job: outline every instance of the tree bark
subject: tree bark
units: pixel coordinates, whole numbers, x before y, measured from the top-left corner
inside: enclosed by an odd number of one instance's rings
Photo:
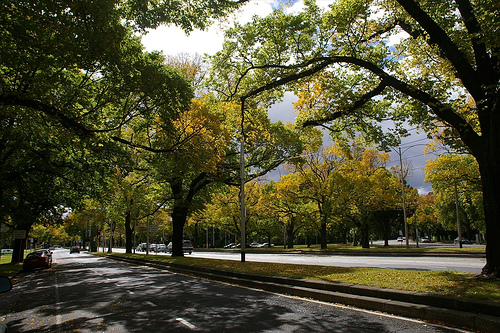
[[[184,256],[183,246],[183,242],[184,234],[183,232],[188,213],[188,208],[183,206],[174,206],[172,213],[173,232],[172,239],[172,256],[175,257],[177,256],[180,257]]]
[[[294,231],[295,221],[296,217],[291,217],[290,219],[290,223],[287,227],[287,246],[290,250],[291,249],[294,247]]]
[[[486,230],[486,238],[487,243],[486,248],[486,264],[482,270],[482,274],[494,277],[500,277],[500,194],[500,178],[499,174],[500,166],[500,155],[497,153],[486,156],[487,161],[485,162],[480,159],[478,161],[480,169],[483,193],[484,211]]]
[[[321,221],[320,231],[321,245],[321,249],[327,249],[327,229],[326,218],[322,218]]]
[[[132,253],[133,241],[133,229],[131,221],[132,220],[131,215],[132,200],[131,199],[130,205],[127,210],[125,214],[125,227],[126,237],[125,235],[126,241],[126,253]]]

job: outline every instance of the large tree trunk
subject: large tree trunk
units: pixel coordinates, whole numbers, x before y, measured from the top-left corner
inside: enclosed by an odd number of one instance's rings
[[[183,206],[173,206],[172,217],[173,228],[172,241],[172,257],[179,256],[184,256],[183,247],[182,249],[184,233],[183,232],[188,213],[188,208]]]
[[[294,247],[294,233],[295,221],[296,217],[291,217],[290,222],[286,229],[287,231],[287,246],[290,250],[291,249]]]
[[[24,250],[26,247],[26,239],[15,239],[13,253],[11,259],[11,263],[19,263],[23,262],[24,256]]]
[[[361,246],[366,249],[370,248],[369,239],[369,232],[368,227],[365,222],[361,227]]]
[[[488,154],[485,160],[478,159],[480,169],[483,193],[484,212],[486,227],[486,264],[481,273],[489,276],[500,277],[500,189],[500,178],[499,174],[500,166],[500,154]]]
[[[21,202],[15,211],[11,215],[12,220],[16,230],[25,230],[26,234],[28,238],[31,227],[36,219],[35,214],[32,210],[31,204],[22,200]],[[18,263],[23,262],[24,256],[24,251],[26,247],[26,239],[15,239],[14,244],[13,254],[11,259],[11,263]]]
[[[126,249],[126,253],[132,253],[133,241],[133,229],[131,221],[132,220],[131,215],[131,205],[130,205],[127,210],[125,214],[125,227]]]
[[[321,243],[321,249],[327,249],[327,228],[326,217],[325,219],[321,219],[320,233]]]

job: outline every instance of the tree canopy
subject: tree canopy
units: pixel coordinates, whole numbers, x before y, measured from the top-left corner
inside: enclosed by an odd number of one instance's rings
[[[40,215],[62,205],[75,207],[85,192],[95,196],[107,181],[102,181],[118,166],[126,168],[128,156],[119,132],[137,117],[148,117],[152,109],[161,109],[165,118],[173,119],[189,107],[193,93],[190,82],[176,70],[164,65],[164,58],[161,54],[144,52],[140,40],[140,34],[161,24],[177,24],[187,31],[205,27],[214,19],[222,17],[246,1],[127,1],[115,0],[79,1],[9,1],[0,3],[0,218],[13,217],[11,227],[28,230]]]
[[[304,126],[327,126],[333,133],[346,130],[353,133],[362,131],[380,143],[393,143],[397,136],[407,134],[404,124],[414,125],[434,133],[443,128],[442,135],[459,141],[477,160],[482,179],[487,237],[487,263],[483,270],[484,275],[500,276],[500,201],[498,173],[500,138],[498,133],[499,119],[500,39],[498,33],[500,23],[497,3],[490,1],[450,0],[442,1],[386,0],[341,0],[333,3],[328,10],[323,11],[312,1],[305,1],[306,6],[303,12],[296,14],[287,14],[279,10],[264,18],[255,17],[250,24],[236,26],[227,32],[223,50],[211,58],[214,65],[213,82],[218,83],[218,93],[227,98],[232,98],[266,92],[261,97],[269,102],[281,95],[286,89],[295,91],[301,98],[299,119]],[[381,120],[391,119],[395,124],[391,136],[382,131]]]

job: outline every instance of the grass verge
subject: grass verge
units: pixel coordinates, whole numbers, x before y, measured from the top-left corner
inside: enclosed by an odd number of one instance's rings
[[[12,276],[22,269],[22,263],[11,264],[12,255],[10,254],[5,254],[1,256],[0,261],[0,276]]]
[[[273,276],[280,276],[301,279],[311,279],[335,282],[356,284],[369,286],[447,295],[452,295],[467,298],[500,302],[500,279],[484,279],[470,273],[450,271],[425,271],[384,269],[323,266],[252,262],[244,262],[229,260],[208,259],[184,257],[176,257],[139,254],[132,254],[114,253],[111,255],[162,261],[191,266],[197,266],[215,269]],[[97,253],[103,255],[105,253]]]

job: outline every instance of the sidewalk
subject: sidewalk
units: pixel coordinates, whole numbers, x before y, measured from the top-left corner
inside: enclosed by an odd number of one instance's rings
[[[332,303],[336,303],[413,318],[435,323],[482,332],[497,332],[500,325],[500,304],[492,302],[471,300],[450,296],[444,296],[425,293],[376,288],[352,284],[334,283],[311,280],[304,280],[222,271],[197,267],[158,262],[151,260],[127,258],[108,255],[106,258],[118,260],[137,265],[143,265],[184,274],[267,291],[318,300]]]

